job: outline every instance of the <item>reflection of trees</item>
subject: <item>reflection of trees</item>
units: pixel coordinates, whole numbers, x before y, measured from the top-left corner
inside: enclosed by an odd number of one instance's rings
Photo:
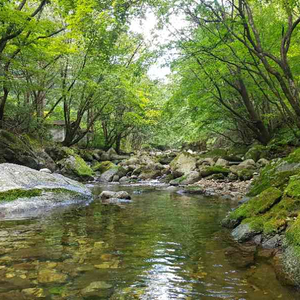
[[[158,279],[164,285],[161,274],[169,275],[164,279],[168,281],[166,293],[174,287],[182,285],[189,290],[193,289],[193,285],[187,283],[194,274],[200,275],[205,273],[205,262],[210,260],[207,249],[212,246],[209,240],[219,229],[218,223],[224,215],[224,205],[214,203],[212,199],[206,199],[152,191],[135,195],[133,203],[125,205],[124,208],[114,205],[102,205],[100,201],[95,201],[90,206],[69,209],[42,220],[31,221],[34,225],[30,232],[29,240],[34,240],[36,253],[40,252],[39,258],[59,261],[77,264],[88,264],[93,268],[95,264],[106,266],[105,260],[110,267],[91,271],[119,284],[120,288],[135,285],[153,286]],[[181,283],[173,278],[187,278]],[[83,274],[79,274],[74,284],[80,279]],[[15,230],[18,225],[13,225],[11,230]]]

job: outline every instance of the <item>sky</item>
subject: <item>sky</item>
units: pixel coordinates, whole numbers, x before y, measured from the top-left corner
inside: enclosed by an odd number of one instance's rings
[[[172,35],[171,28],[166,28],[159,30],[155,28],[158,22],[158,21],[154,13],[149,11],[146,15],[145,19],[141,19],[135,18],[131,23],[130,30],[136,33],[142,34],[148,43],[152,45],[151,49],[158,49],[160,45],[162,45],[166,43],[172,39]],[[157,62],[150,67],[148,74],[151,79],[158,79],[165,80],[171,71],[169,66],[163,66],[171,55],[172,58],[173,54],[169,52],[159,58]],[[172,16],[171,19],[173,29],[176,28],[177,30],[183,28],[185,23],[182,16]]]

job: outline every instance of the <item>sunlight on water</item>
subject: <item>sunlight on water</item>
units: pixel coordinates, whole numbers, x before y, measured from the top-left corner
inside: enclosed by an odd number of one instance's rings
[[[299,294],[280,285],[275,276],[271,264],[264,262],[256,263],[243,268],[236,265],[242,259],[232,249],[232,244],[228,236],[228,231],[220,227],[219,223],[230,208],[230,203],[222,200],[197,196],[190,197],[176,194],[161,190],[163,186],[156,186],[147,187],[140,185],[126,188],[133,196],[132,202],[103,205],[99,199],[90,204],[60,209],[36,219],[0,222],[0,299],[66,299],[75,300],[83,299],[140,300],[199,299],[257,300],[286,299],[292,300],[299,299]],[[118,189],[117,185],[111,185],[110,189]]]

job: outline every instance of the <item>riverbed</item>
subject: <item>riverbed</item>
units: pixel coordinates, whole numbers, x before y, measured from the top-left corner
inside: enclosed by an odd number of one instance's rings
[[[89,204],[61,208],[36,218],[18,220],[0,221],[0,299],[120,299],[164,300],[173,299],[243,299],[256,300],[287,299],[291,300],[300,298],[300,293],[295,290],[282,286],[277,280],[271,264],[266,260],[261,260],[248,266],[238,266],[236,256],[228,254],[232,243],[228,231],[220,226],[220,222],[232,206],[232,202],[223,199],[194,195],[190,196],[168,191],[162,186],[132,186],[122,187],[112,185],[93,188],[96,194],[103,190],[127,190],[132,196],[132,201],[112,204],[104,204],[98,199]]]

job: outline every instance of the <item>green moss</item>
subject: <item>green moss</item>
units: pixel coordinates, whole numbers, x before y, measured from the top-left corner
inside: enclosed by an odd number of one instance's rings
[[[61,150],[68,156],[74,156],[75,155],[75,151],[73,149],[66,147],[62,147]]]
[[[300,208],[300,199],[295,199],[285,196],[284,196],[282,200],[277,204],[272,207],[269,211],[262,215],[256,215],[250,218],[244,220],[243,222],[246,222],[250,224],[251,228],[256,229],[262,231],[266,234],[274,234],[285,228],[287,225],[287,221],[291,215],[297,215]]]
[[[16,138],[16,135],[9,132],[5,130],[0,130],[0,135],[1,139],[5,140],[10,143],[17,144],[21,142]]]
[[[171,181],[170,183],[173,185],[177,185],[181,183],[185,180],[186,180],[188,176],[187,175],[183,175],[185,176],[182,176]]]
[[[289,163],[300,163],[300,148],[297,149],[290,154],[285,160],[286,161]]]
[[[29,198],[39,196],[42,194],[43,190],[39,189],[26,190],[18,189],[15,189],[7,191],[4,192],[0,192],[0,202],[5,201],[11,201],[15,200],[19,198]]]
[[[245,155],[245,159],[252,159],[256,162],[261,158],[266,158],[267,156],[267,150],[265,146],[261,145],[256,145],[252,147],[251,147],[247,153]]]
[[[278,169],[281,165],[285,163],[284,161],[278,161],[278,162],[271,164],[268,165],[264,168],[262,170],[259,177],[255,179],[253,183],[250,192],[246,195],[251,197],[255,196],[259,194],[270,187],[275,187],[281,189],[279,190],[284,190],[289,182],[290,177],[296,174],[300,171],[298,170],[294,170],[280,171],[279,173]]]
[[[215,174],[219,174],[228,175],[230,172],[231,171],[227,168],[220,166],[212,166],[210,167],[206,167],[201,170],[201,175],[204,176],[209,176]]]
[[[63,294],[66,290],[66,287],[65,286],[62,286],[58,287],[53,287],[49,289],[49,293],[55,295],[59,295]]]
[[[295,246],[300,246],[300,216],[298,216],[298,217],[294,223],[290,226],[286,232],[286,238],[288,242],[289,243]]]
[[[263,214],[269,210],[281,199],[282,193],[279,189],[271,187],[263,192],[259,195],[253,198],[246,203],[245,203],[232,212],[229,216],[230,219],[238,220],[240,221],[244,219],[255,217],[255,216]]]
[[[45,192],[53,193],[58,194],[67,194],[75,196],[79,194],[77,192],[61,188],[45,189],[39,189],[35,188],[37,189],[26,190],[20,189],[15,189],[3,192],[0,192],[0,202],[8,202],[16,200],[20,198],[27,198],[38,197],[42,195]]]
[[[291,197],[294,198],[300,198],[300,175],[294,175],[296,176],[291,176],[287,187],[286,186],[285,193],[286,195]]]
[[[229,150],[225,149],[219,148],[221,149],[215,149],[211,150],[206,153],[200,155],[199,158],[218,158],[227,156],[228,152],[228,151]]]
[[[101,174],[116,166],[115,164],[109,161],[106,161],[98,163],[92,167],[93,171],[99,171]]]
[[[254,170],[250,169],[243,169],[237,172],[239,174],[237,174],[240,180],[250,180],[253,176]]]
[[[263,229],[265,221],[265,216],[263,215],[259,216],[257,216],[249,218],[244,219],[242,223],[244,223],[249,224],[250,228],[256,231],[256,232],[260,232],[264,230]]]
[[[76,174],[77,175],[81,177],[92,177],[94,173],[93,172],[93,171],[79,155],[74,155],[75,161],[75,167],[74,171]]]

